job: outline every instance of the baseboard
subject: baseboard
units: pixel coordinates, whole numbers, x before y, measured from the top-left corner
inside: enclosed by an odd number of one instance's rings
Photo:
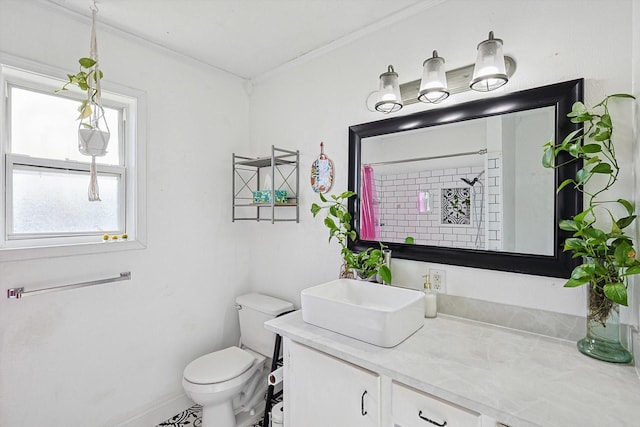
[[[178,395],[173,396],[161,401],[153,403],[142,409],[134,416],[127,420],[116,424],[112,424],[113,427],[153,427],[194,405],[194,404],[183,392]]]

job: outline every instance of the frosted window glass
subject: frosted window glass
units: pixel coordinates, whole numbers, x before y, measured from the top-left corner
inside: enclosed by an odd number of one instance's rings
[[[59,96],[12,87],[11,92],[11,153],[60,160],[73,160],[87,162],[91,159],[78,152],[78,123],[76,119],[79,113],[77,109],[81,102]],[[107,156],[96,158],[98,163],[115,165],[119,165],[119,110],[104,107],[105,115],[111,134]]]
[[[75,233],[118,232],[124,229],[119,218],[118,205],[119,177],[115,175],[98,174],[101,202],[88,202],[87,197],[87,190],[89,179],[89,172],[57,170],[33,167],[15,167],[13,175],[13,227],[12,234],[53,233]]]

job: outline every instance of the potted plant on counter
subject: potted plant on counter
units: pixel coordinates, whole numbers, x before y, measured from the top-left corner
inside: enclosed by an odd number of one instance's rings
[[[634,99],[630,94],[614,94],[606,97],[591,110],[587,109],[583,103],[577,101],[568,115],[573,123],[581,123],[584,127],[571,133],[558,145],[551,141],[544,145],[543,166],[553,168],[572,162],[581,162],[581,167],[573,178],[568,178],[558,185],[557,192],[571,186],[586,196],[587,204],[583,211],[571,218],[560,221],[559,228],[573,234],[564,241],[564,250],[572,252],[574,258],[582,258],[582,263],[575,268],[565,286],[574,287],[588,284],[587,336],[578,342],[578,347],[581,352],[595,358],[611,362],[626,363],[632,361],[632,354],[620,343],[619,324],[619,305],[628,305],[629,277],[640,273],[640,262],[636,258],[633,239],[624,232],[636,221],[633,204],[626,199],[609,200],[604,198],[606,191],[611,189],[618,180],[620,169],[613,142],[614,124],[608,106],[610,101],[621,98]],[[567,156],[569,160],[557,163],[558,155]]]
[[[335,237],[341,247],[341,253],[343,260],[340,276],[342,278],[357,278],[363,280],[377,280],[378,276],[384,283],[392,283],[392,274],[385,258],[385,246],[381,243],[379,249],[368,248],[360,252],[355,252],[348,248],[349,241],[355,241],[357,236],[351,225],[352,218],[345,203],[350,198],[357,194],[348,190],[339,195],[331,195],[331,200],[327,199],[322,193],[318,193],[323,205],[312,203],[311,211],[315,218],[324,208],[328,211],[324,223],[329,230],[329,242]]]

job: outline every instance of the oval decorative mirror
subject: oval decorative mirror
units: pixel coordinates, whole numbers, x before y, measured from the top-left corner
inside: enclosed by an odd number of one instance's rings
[[[558,142],[579,126],[566,117],[575,101],[583,99],[583,80],[579,79],[419,113],[349,127],[349,189],[359,194],[348,202],[358,236],[367,236],[352,243],[352,249],[359,250],[378,246],[381,241],[390,248],[396,258],[556,277],[568,277],[577,262],[562,251],[563,240],[569,236],[557,227],[559,219],[572,217],[582,209],[581,194],[568,188],[556,195],[557,183],[574,175],[580,165],[570,164],[553,170],[543,168],[541,161],[544,143],[552,139]]]

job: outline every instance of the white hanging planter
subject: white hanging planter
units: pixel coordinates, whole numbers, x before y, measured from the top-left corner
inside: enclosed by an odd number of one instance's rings
[[[85,105],[86,110],[82,109],[81,113],[83,116],[86,112],[86,117],[82,117],[78,130],[78,148],[81,154],[91,156],[90,181],[88,192],[88,201],[100,201],[98,179],[98,175],[95,157],[102,157],[107,153],[107,149],[110,138],[110,131],[104,115],[104,110],[100,104],[92,104],[90,105]],[[105,130],[101,129],[101,125]]]
[[[94,156],[99,157],[103,156],[107,153],[107,149],[110,137],[109,131],[105,131],[98,129],[78,129],[78,148],[81,154],[89,156]]]
[[[95,25],[97,9],[92,9],[92,23],[91,36],[90,57],[84,57],[79,59],[80,72],[74,75],[68,74],[69,81],[59,90],[66,90],[68,85],[75,85],[86,91],[87,96],[82,102],[78,110],[80,112],[78,132],[78,148],[80,153],[91,157],[90,176],[90,182],[88,192],[88,201],[100,201],[97,177],[98,177],[97,167],[95,158],[106,155],[110,136],[110,130],[104,114],[101,99],[101,85],[102,73],[99,68],[97,48],[96,25]]]

